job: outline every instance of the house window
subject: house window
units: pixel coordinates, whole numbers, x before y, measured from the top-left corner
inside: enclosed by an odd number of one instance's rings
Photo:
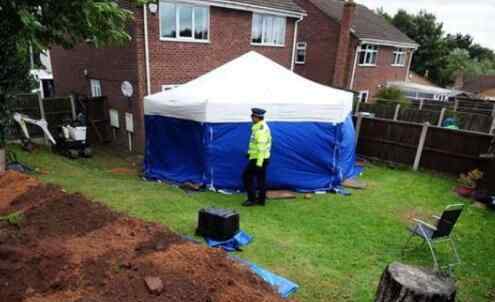
[[[364,103],[366,103],[368,101],[369,91],[360,91],[359,94],[359,102]]]
[[[376,66],[377,57],[378,51],[378,45],[365,44],[361,46],[361,48],[359,56],[359,65],[364,66]]]
[[[92,79],[90,80],[91,96],[94,97],[98,97],[102,96],[101,82],[100,80]]]
[[[404,49],[402,48],[395,48],[393,54],[393,66],[401,66],[401,67],[405,66],[406,57],[406,53]]]
[[[163,85],[161,86],[162,92],[165,91],[167,91],[175,88],[181,85],[175,84],[169,84],[167,85]]]
[[[201,6],[186,4],[172,2],[160,1],[159,13],[160,17],[160,35],[161,39],[166,40],[208,41],[209,37],[209,8],[205,6]]]
[[[284,46],[285,42],[286,26],[286,18],[277,16],[259,14],[254,12],[252,20],[252,44],[256,45],[275,46]]]
[[[296,45],[296,58],[295,63],[298,64],[305,64],[306,55],[307,43],[305,42],[298,42]]]

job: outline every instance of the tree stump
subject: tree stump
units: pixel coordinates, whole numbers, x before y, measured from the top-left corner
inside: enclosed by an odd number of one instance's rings
[[[454,302],[456,297],[456,290],[455,283],[452,279],[440,276],[436,273],[430,270],[406,265],[395,262],[387,266],[381,278],[376,297],[375,302]]]

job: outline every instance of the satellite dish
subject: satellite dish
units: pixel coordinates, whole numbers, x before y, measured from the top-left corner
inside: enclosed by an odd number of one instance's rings
[[[132,84],[128,81],[123,81],[121,85],[121,90],[123,95],[130,98],[133,94],[133,88]]]

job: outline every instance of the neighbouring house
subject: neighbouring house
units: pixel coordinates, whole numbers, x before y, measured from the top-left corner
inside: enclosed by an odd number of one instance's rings
[[[297,24],[298,28],[296,51],[295,71],[303,76],[320,83],[353,90],[359,93],[359,101],[366,102],[372,99],[378,90],[391,81],[407,81],[413,54],[419,45],[396,28],[383,18],[363,5],[356,4],[352,1],[330,0],[295,0],[296,3],[306,11],[307,17]]]
[[[459,78],[463,76],[462,75],[456,79],[456,88],[472,94],[477,98],[486,100],[495,101],[495,75],[485,75],[479,76],[475,78],[467,80]]]
[[[200,0],[188,1],[160,0],[145,6],[130,5],[120,0],[122,6],[133,11],[135,15],[134,21],[129,27],[129,32],[132,38],[130,44],[120,47],[94,48],[90,42],[69,51],[55,46],[51,52],[57,94],[62,95],[74,93],[96,97],[105,95],[108,99],[109,120],[115,131],[115,143],[122,145],[133,145],[136,151],[144,151],[144,125],[143,102],[144,96],[181,85],[245,53],[254,50],[291,69],[294,61],[296,21],[306,16],[304,10],[291,0]],[[131,97],[124,96],[124,92],[134,91]]]

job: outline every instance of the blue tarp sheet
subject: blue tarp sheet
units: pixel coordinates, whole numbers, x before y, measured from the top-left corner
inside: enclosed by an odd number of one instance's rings
[[[275,274],[255,264],[249,262],[238,257],[230,257],[244,265],[248,266],[251,270],[266,282],[272,287],[276,289],[279,295],[284,298],[288,298],[292,294],[296,292],[299,287],[299,285],[285,278]]]
[[[217,241],[210,238],[205,237],[205,239],[209,247],[218,248],[222,248],[227,252],[232,252],[237,251],[242,247],[247,245],[252,242],[252,237],[243,231],[241,230],[232,238],[228,240],[222,241]]]
[[[250,133],[250,123],[201,123],[159,116],[145,116],[146,136],[145,165],[145,175],[148,179],[167,181],[177,183],[190,182],[203,184],[216,189],[235,191],[243,189],[241,174],[247,162],[246,155]],[[272,154],[266,183],[272,189],[289,189],[299,191],[327,191],[338,185],[345,179],[359,174],[359,170],[355,167],[355,148],[354,129],[350,116],[344,123],[336,125],[329,123],[305,122],[269,122],[273,139]]]

